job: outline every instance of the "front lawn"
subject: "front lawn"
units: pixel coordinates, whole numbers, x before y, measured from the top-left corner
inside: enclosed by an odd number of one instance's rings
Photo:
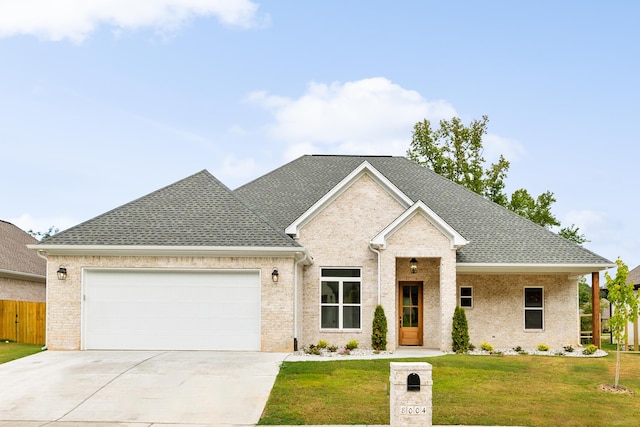
[[[456,425],[596,426],[623,426],[638,425],[640,414],[640,396],[608,393],[598,390],[599,384],[612,384],[614,380],[615,353],[611,353],[607,358],[580,358],[553,356],[486,356],[452,355],[420,359],[405,359],[401,361],[424,361],[433,365],[433,424]],[[365,361],[287,362],[283,364],[260,422],[261,425],[280,424],[389,424],[389,362],[401,360],[378,359]],[[640,354],[622,354],[620,384],[640,394]]]
[[[9,342],[2,340],[4,341],[0,341],[0,364],[4,363],[40,352],[43,345],[32,344],[28,344],[18,343],[10,341]]]

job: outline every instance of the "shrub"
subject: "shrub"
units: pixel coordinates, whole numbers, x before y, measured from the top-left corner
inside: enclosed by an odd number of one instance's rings
[[[490,352],[494,350],[494,347],[489,343],[485,341],[486,342],[482,342],[480,348],[485,351],[489,351]]]
[[[359,345],[357,340],[350,340],[345,347],[347,350],[351,351],[358,348],[358,344]]]
[[[328,351],[334,353],[332,352],[336,352],[338,350],[338,346],[334,345],[329,345],[327,348]]]
[[[540,344],[537,346],[537,350],[543,352],[549,351],[549,346],[545,344]]]
[[[517,346],[513,348],[513,352],[514,351],[518,353],[522,353],[523,351],[522,347],[521,346]]]
[[[317,347],[321,349],[326,349],[328,346],[328,342],[327,342],[323,340],[319,340]]]
[[[469,351],[470,347],[468,329],[468,324],[465,311],[462,307],[456,306],[453,317],[452,336],[452,350],[457,353],[465,353]]]
[[[372,348],[376,351],[381,351],[386,350],[387,340],[387,333],[388,329],[387,324],[387,320],[382,306],[378,305],[375,310],[374,315],[372,326],[372,338],[371,336]]]
[[[469,351],[472,351],[476,349],[476,346],[474,344],[470,343],[469,346]]]
[[[563,348],[565,352],[569,352],[570,353],[574,351],[574,348],[570,345],[566,345],[568,346],[564,346]]]
[[[598,349],[599,348],[595,345],[593,344],[589,344],[583,351],[583,355],[591,355],[595,353]]]
[[[321,349],[317,346],[313,344],[311,344],[307,347],[304,347],[303,350],[305,354],[317,355],[321,355]]]

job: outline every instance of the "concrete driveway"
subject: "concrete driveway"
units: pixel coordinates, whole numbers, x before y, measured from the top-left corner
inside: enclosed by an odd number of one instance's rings
[[[159,425],[166,427],[189,426],[241,426],[254,425],[260,418],[281,363],[287,354],[283,353],[180,351],[48,351],[0,365],[0,427],[31,427],[49,425],[60,427],[80,427],[92,422],[91,427],[116,426],[137,427]]]

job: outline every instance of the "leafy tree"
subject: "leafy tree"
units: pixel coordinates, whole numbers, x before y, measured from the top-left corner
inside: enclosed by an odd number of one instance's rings
[[[51,226],[47,231],[43,232],[35,231],[31,229],[30,229],[26,232],[31,235],[35,238],[42,241],[58,233],[59,229],[55,226]]]
[[[586,242],[590,242],[586,238],[584,234],[579,234],[579,227],[576,227],[575,224],[570,225],[572,226],[561,228],[558,234],[563,237],[577,244],[581,245]]]
[[[464,353],[468,352],[470,345],[470,340],[468,332],[468,324],[465,311],[462,307],[456,306],[453,317],[452,334],[452,350],[458,353]]]
[[[387,334],[388,330],[387,321],[384,311],[383,307],[381,305],[377,305],[374,313],[374,317],[372,327],[372,335],[371,339],[372,343],[372,348],[377,351],[382,351],[386,350],[387,340]]]
[[[488,116],[483,116],[481,120],[473,120],[469,126],[465,126],[457,116],[449,120],[441,120],[438,129],[433,129],[429,120],[424,120],[415,124],[410,147],[407,153],[409,158],[445,177],[493,201],[546,228],[561,224],[551,212],[551,206],[556,200],[552,192],[547,191],[535,198],[525,189],[516,190],[510,197],[505,193],[505,181],[510,164],[502,155],[496,163],[492,163],[485,169],[486,162],[482,154],[484,149],[482,139],[487,132]]]
[[[620,346],[627,338],[627,326],[629,322],[635,322],[638,317],[638,308],[640,304],[639,298],[635,291],[633,282],[627,283],[629,272],[628,268],[620,258],[616,259],[617,271],[615,278],[611,278],[607,271],[605,272],[606,284],[608,291],[608,299],[613,308],[613,312],[608,322],[609,327],[613,336],[617,343],[617,349],[615,379],[614,388],[618,388],[620,369]]]
[[[579,307],[585,309],[586,305],[591,303],[591,299],[592,293],[591,286],[587,282],[586,276],[581,276],[581,277],[578,283]]]

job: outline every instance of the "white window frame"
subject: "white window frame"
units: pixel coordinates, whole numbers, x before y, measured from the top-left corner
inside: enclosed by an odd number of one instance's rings
[[[320,271],[319,302],[320,300],[319,325],[321,331],[362,331],[362,267],[321,267]],[[338,324],[336,328],[322,327],[322,307],[338,307]],[[344,286],[344,282],[359,282],[359,303],[343,303],[344,296],[343,292]],[[323,282],[327,281],[338,282],[338,301],[326,302],[322,302],[322,292]],[[344,307],[358,307],[359,328],[344,328]],[[324,270],[359,270],[359,277],[347,277],[323,276]]]
[[[544,287],[540,286],[529,286],[523,288],[523,327],[525,331],[543,331],[545,327],[544,297]],[[527,328],[526,315],[528,311],[540,311],[542,318],[542,323],[541,328]],[[541,299],[540,306],[527,306],[527,289],[536,289],[540,290],[541,294]]]
[[[474,298],[473,287],[471,286],[460,286],[459,289],[459,299],[458,303],[461,308],[470,309],[474,308],[474,301],[473,303]],[[467,296],[463,296],[462,293],[462,289],[469,289],[471,293],[471,294]],[[467,306],[463,305],[462,302],[463,298],[465,299],[469,299],[471,304],[471,305]]]

